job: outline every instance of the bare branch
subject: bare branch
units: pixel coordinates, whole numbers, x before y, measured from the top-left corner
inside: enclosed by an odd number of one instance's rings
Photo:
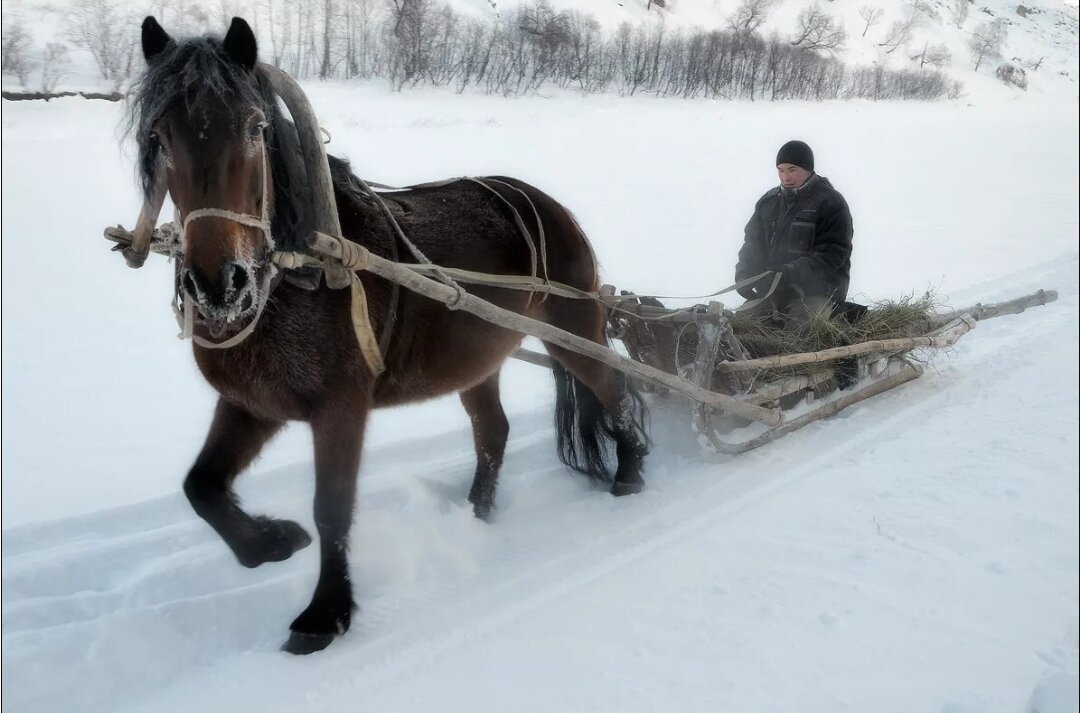
[[[884,12],[881,8],[875,6],[865,5],[860,7],[859,14],[865,23],[861,36],[865,37],[870,28],[881,20]]]
[[[809,50],[835,52],[842,50],[846,40],[846,32],[841,23],[823,10],[817,3],[801,11],[797,18],[798,30],[791,40],[791,44]]]

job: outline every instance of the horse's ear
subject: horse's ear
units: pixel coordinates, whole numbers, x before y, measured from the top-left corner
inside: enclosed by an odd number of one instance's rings
[[[229,57],[246,69],[252,71],[257,61],[257,44],[255,36],[247,22],[239,17],[233,17],[230,27],[223,41],[224,48]]]
[[[153,16],[147,16],[142,23],[141,36],[141,41],[143,53],[145,59],[148,65],[172,42],[172,39],[159,24]]]

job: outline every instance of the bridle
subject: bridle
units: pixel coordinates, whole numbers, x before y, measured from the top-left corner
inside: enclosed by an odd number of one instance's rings
[[[190,338],[198,346],[208,349],[227,349],[238,345],[254,332],[268,302],[278,274],[278,268],[270,258],[275,251],[269,205],[270,191],[270,168],[265,126],[259,137],[262,170],[261,191],[261,211],[259,216],[213,207],[195,209],[182,216],[177,208],[177,222],[181,225],[180,236],[181,245],[186,245],[188,226],[196,220],[207,218],[220,218],[242,225],[259,229],[263,237],[264,257],[256,263],[256,269],[263,268],[264,275],[256,294],[257,304],[255,314],[248,324],[233,336],[221,342],[215,342],[194,334],[194,305],[190,294],[177,282],[173,305],[174,313],[181,329],[180,338]]]

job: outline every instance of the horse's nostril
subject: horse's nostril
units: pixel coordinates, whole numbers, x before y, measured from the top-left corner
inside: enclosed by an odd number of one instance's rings
[[[249,281],[248,271],[244,266],[233,263],[228,263],[223,267],[224,277],[224,281],[230,291],[234,294],[238,293],[248,285]]]

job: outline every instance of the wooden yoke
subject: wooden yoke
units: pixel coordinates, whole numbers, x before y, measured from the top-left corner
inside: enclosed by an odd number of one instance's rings
[[[314,111],[304,92],[297,82],[281,69],[261,62],[257,67],[268,80],[275,93],[279,95],[290,112],[297,131],[310,190],[313,226],[314,230],[333,236],[342,235],[329,164]],[[335,289],[341,289],[352,284],[349,271],[337,266],[326,266],[325,275],[327,285]]]

